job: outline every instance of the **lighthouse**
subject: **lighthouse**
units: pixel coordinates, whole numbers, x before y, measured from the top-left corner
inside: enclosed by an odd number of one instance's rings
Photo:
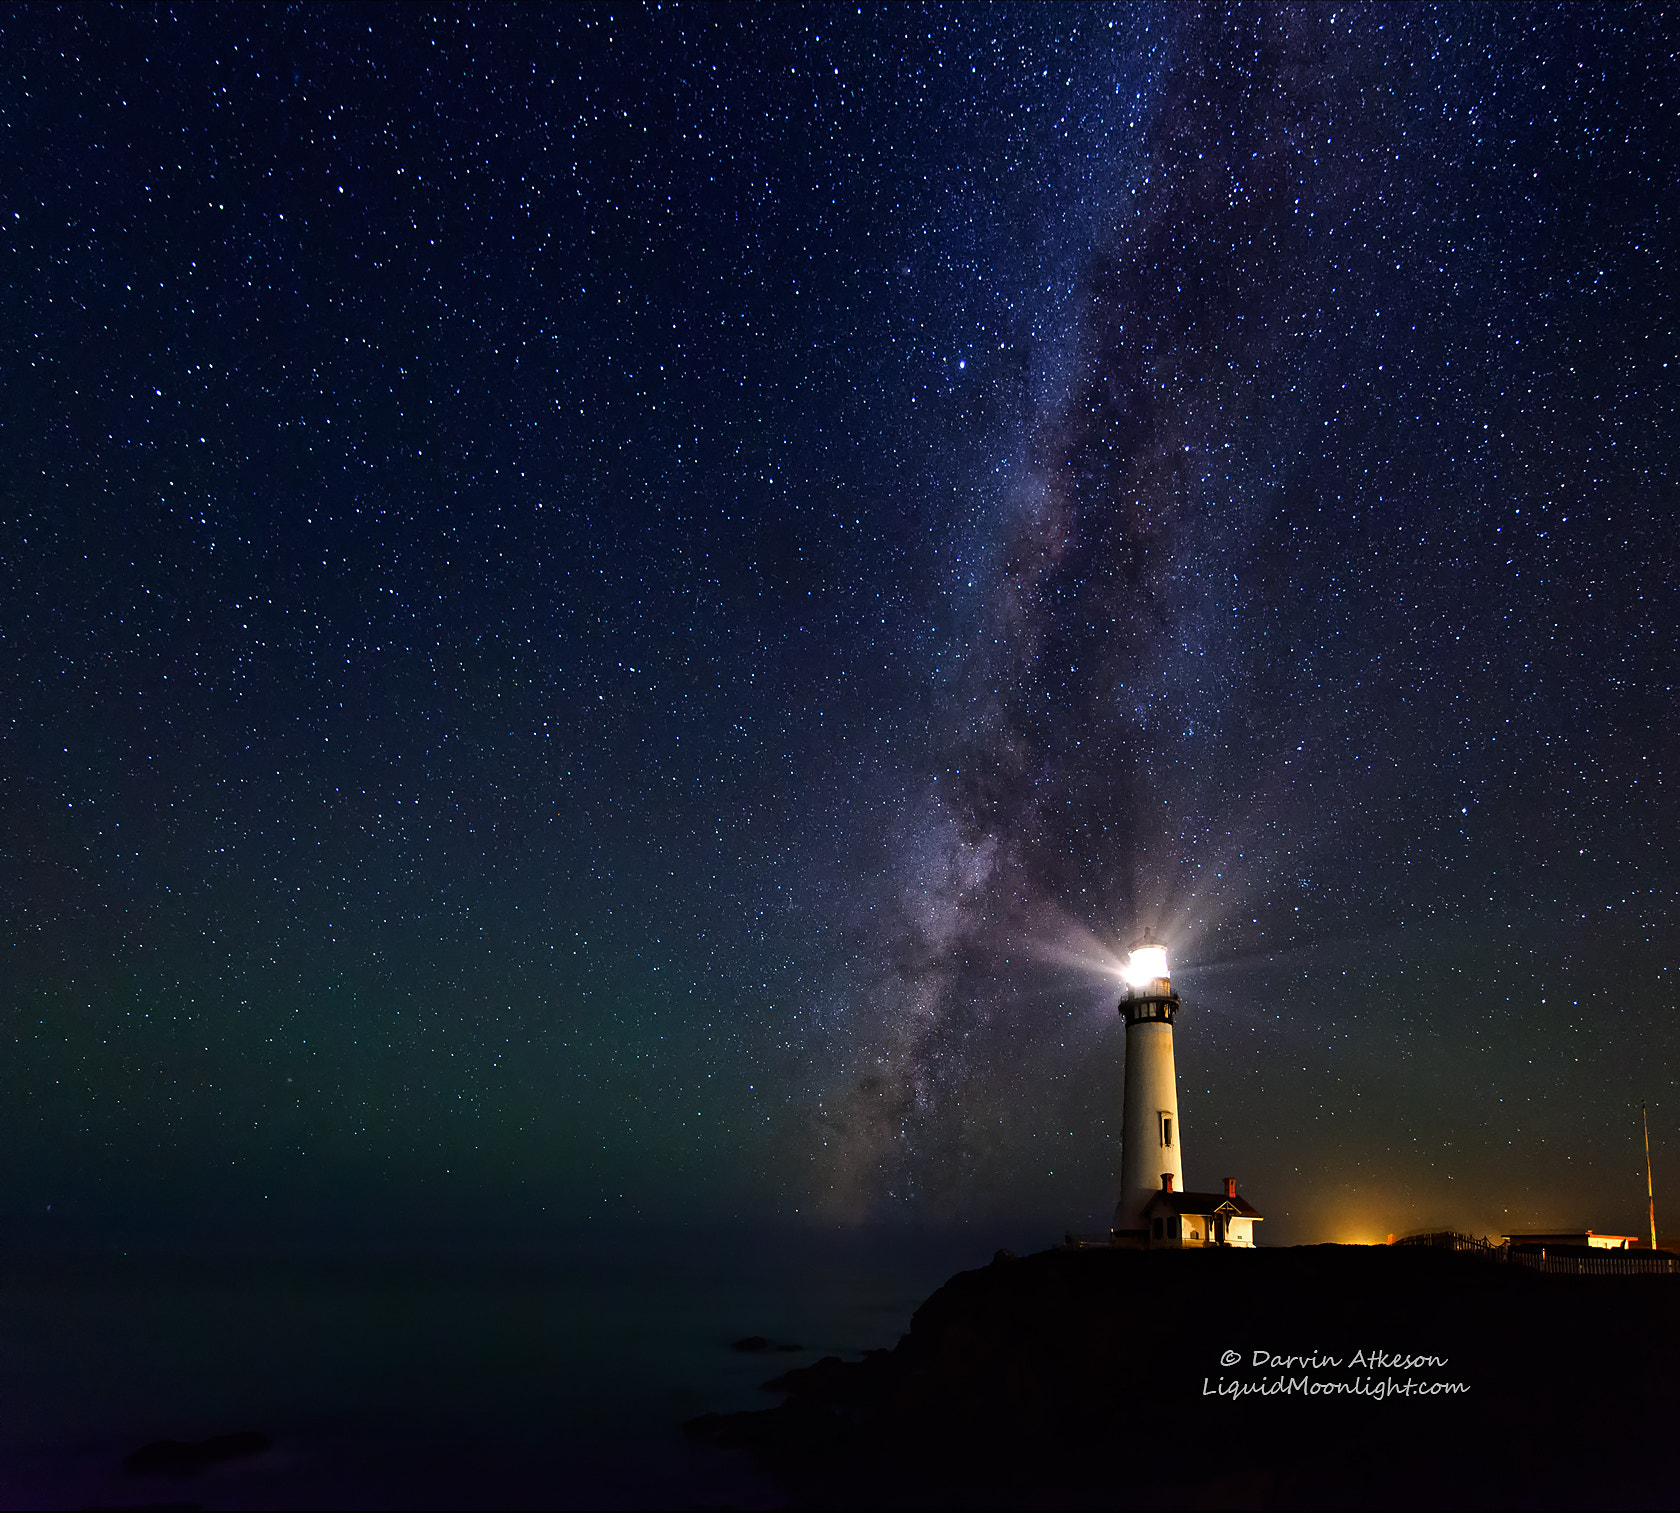
[[[1115,1213],[1114,1240],[1148,1243],[1147,1207],[1162,1191],[1184,1193],[1182,1137],[1178,1113],[1172,1025],[1180,1004],[1171,986],[1166,949],[1147,935],[1131,952],[1123,975],[1128,989],[1118,1005],[1126,1024],[1122,1135],[1121,1190]]]

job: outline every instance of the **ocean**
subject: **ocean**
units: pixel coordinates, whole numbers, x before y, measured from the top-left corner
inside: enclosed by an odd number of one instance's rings
[[[197,1253],[163,1250],[15,1257],[0,1273],[0,1498],[5,1507],[378,1508],[779,1506],[777,1488],[742,1455],[689,1443],[680,1426],[694,1415],[775,1405],[763,1381],[795,1365],[895,1344],[917,1305],[954,1271],[986,1263],[1000,1241],[996,1231],[840,1231],[625,1227],[518,1247],[491,1240],[334,1254]],[[184,1477],[126,1472],[123,1457],[155,1439],[194,1441],[248,1430],[269,1436],[273,1447]],[[744,1336],[764,1336],[771,1348],[748,1354],[731,1347]]]

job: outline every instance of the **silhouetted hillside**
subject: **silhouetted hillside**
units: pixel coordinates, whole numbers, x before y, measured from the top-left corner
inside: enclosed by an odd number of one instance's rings
[[[1192,1252],[1051,1251],[956,1275],[925,1303],[897,1347],[848,1364],[833,1357],[775,1380],[787,1401],[763,1412],[695,1420],[690,1431],[717,1444],[751,1446],[802,1506],[1488,1507],[1675,1506],[1680,1486],[1668,1439],[1680,1402],[1673,1366],[1680,1341],[1680,1277],[1557,1277],[1442,1249],[1326,1247]]]

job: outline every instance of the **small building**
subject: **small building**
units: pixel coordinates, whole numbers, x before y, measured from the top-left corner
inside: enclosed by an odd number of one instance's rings
[[[1568,1246],[1608,1250],[1626,1250],[1634,1248],[1640,1238],[1636,1236],[1597,1233],[1588,1229],[1580,1231],[1520,1233],[1507,1234],[1502,1237],[1513,1249],[1528,1246]]]
[[[1255,1247],[1253,1225],[1264,1217],[1237,1193],[1235,1178],[1225,1178],[1224,1193],[1174,1192],[1172,1174],[1163,1174],[1163,1185],[1142,1209],[1149,1248],[1193,1248],[1209,1246]]]

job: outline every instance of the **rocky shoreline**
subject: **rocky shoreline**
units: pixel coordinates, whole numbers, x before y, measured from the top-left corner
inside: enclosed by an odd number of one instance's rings
[[[849,1362],[832,1357],[772,1379],[780,1407],[693,1420],[687,1432],[708,1444],[749,1449],[798,1507],[1670,1507],[1680,1503],[1680,1474],[1667,1442],[1680,1400],[1680,1277],[1551,1276],[1450,1251],[1397,1246],[1187,1251],[1053,1250],[956,1275],[925,1302],[898,1346]]]

